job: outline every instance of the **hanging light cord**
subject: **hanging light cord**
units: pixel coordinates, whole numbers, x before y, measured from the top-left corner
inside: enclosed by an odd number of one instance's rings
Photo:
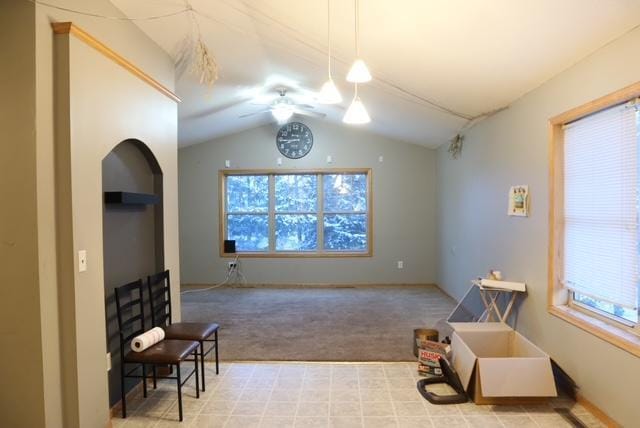
[[[180,10],[161,15],[156,15],[140,17],[122,17],[105,15],[67,8],[40,0],[23,0],[34,4],[85,16],[120,21],[150,21],[180,15],[188,12],[192,12],[204,18],[217,23],[248,37],[255,37],[254,34],[241,27],[207,14],[200,10],[190,7],[186,7]],[[407,97],[401,97],[407,101],[422,105],[427,105],[431,107],[468,121],[477,118],[483,118],[488,114],[485,113],[474,116],[455,111],[429,99],[407,90],[388,80],[378,74],[377,81],[384,85],[378,87],[384,91],[386,86]],[[313,50],[321,51],[318,47],[304,39],[298,30],[290,27],[251,5],[246,4],[247,8],[256,13],[257,13],[273,23],[297,34],[293,39],[297,42]],[[234,4],[226,0],[217,0],[245,15],[255,18],[252,14],[239,8]],[[291,48],[267,38],[267,42],[272,45],[288,51]],[[315,61],[298,53],[294,53],[299,57],[312,64],[318,66]],[[356,50],[358,48],[357,37],[356,38]],[[356,16],[356,26],[358,21]]]
[[[331,73],[331,13],[330,4],[331,0],[327,0],[327,29],[328,51],[328,68],[329,80],[332,80]]]
[[[39,0],[25,0],[31,3],[67,12],[98,18],[108,19],[120,21],[148,21],[160,19],[175,16],[192,10],[191,6],[177,11],[164,14],[141,17],[125,17],[99,14],[90,12],[79,11]]]
[[[357,59],[360,57],[359,50],[359,0],[354,0],[354,5],[355,11],[354,9],[355,30],[354,34],[355,36],[356,58]]]

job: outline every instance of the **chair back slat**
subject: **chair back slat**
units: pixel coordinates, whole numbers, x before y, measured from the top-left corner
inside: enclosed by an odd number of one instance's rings
[[[122,325],[122,329],[126,329],[137,321],[143,321],[143,317],[141,314],[137,314],[137,315],[131,317],[124,321]]]
[[[161,312],[163,313],[157,313],[155,317],[155,318],[157,325],[161,327],[170,324],[167,322],[169,319],[169,315],[165,312]]]
[[[139,331],[135,331],[129,334],[124,337],[124,343],[127,343],[137,336],[138,336],[144,332]]]
[[[119,287],[115,288],[115,292],[116,306],[120,340],[121,358],[124,362],[125,345],[134,337],[145,332],[144,317],[143,286],[142,279],[137,280]],[[133,311],[137,305],[139,309],[137,313]],[[125,336],[125,329],[129,331],[129,327],[131,331]],[[136,322],[139,322],[139,327],[135,327]]]
[[[132,300],[121,305],[120,309],[124,312],[130,308],[134,307],[135,305],[139,305],[139,303],[140,303],[138,299],[134,299],[136,300]]]
[[[156,291],[151,294],[151,299],[155,301],[153,302],[158,302],[160,299],[163,303],[166,299],[166,292],[167,292],[166,288],[163,287],[156,290]]]
[[[172,321],[171,312],[172,314],[171,299],[170,274],[169,270],[166,270],[147,277],[147,284],[151,309],[152,321],[153,326],[163,326],[170,325]]]

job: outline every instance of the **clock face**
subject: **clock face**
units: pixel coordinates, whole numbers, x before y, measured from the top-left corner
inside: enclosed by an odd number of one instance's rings
[[[303,124],[298,122],[291,122],[281,127],[278,132],[276,138],[276,145],[280,153],[286,157],[292,159],[298,159],[303,157],[309,153],[313,145],[313,136],[310,128]]]

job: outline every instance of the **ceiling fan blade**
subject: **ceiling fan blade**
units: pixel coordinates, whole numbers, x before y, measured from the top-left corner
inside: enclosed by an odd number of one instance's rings
[[[306,116],[317,118],[325,118],[326,114],[297,108],[293,110],[295,114]]]
[[[307,104],[296,104],[296,107],[303,109],[309,110],[311,109],[315,109],[315,106]]]
[[[244,118],[253,116],[270,112],[272,110],[268,109],[265,109],[263,110],[258,111],[254,112],[245,114],[238,116],[240,118]]]

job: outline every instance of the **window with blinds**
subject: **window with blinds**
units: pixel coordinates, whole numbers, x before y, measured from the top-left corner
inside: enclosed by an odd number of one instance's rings
[[[639,151],[638,116],[636,103],[632,102],[607,109],[565,125],[564,130],[564,161],[563,248],[563,285],[574,293],[575,300],[597,309],[634,322],[638,322],[639,256],[638,214],[639,204]]]

